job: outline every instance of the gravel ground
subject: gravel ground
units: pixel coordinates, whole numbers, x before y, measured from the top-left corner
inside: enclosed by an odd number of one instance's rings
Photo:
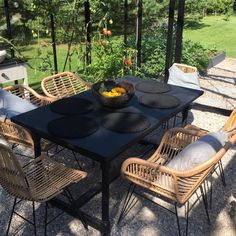
[[[196,204],[190,213],[189,226],[189,235],[230,236],[236,235],[236,157],[236,145],[223,157],[223,162],[227,186],[223,187],[221,180],[215,173],[213,176],[213,206],[210,212],[211,224],[208,226],[202,202]],[[128,183],[120,177],[112,183],[110,188],[111,196],[110,207],[111,223],[112,227],[111,232],[112,236],[127,236],[131,235],[144,236],[156,236],[161,235],[165,236],[177,235],[177,228],[175,216],[142,198],[137,197],[138,201],[134,208],[128,214],[124,220],[118,226],[117,221],[127,189]],[[80,222],[67,214],[63,214],[48,226],[48,235],[94,236],[101,235],[98,231],[90,227],[88,231],[85,230]],[[191,110],[189,117],[189,122],[206,129],[213,131],[220,129],[226,121],[227,117],[208,112],[204,112],[197,110]],[[199,102],[204,104],[208,97],[214,99],[214,106],[224,106],[220,97],[215,92],[209,84],[214,83],[214,88],[218,89],[222,89],[222,83],[235,89],[235,80],[231,79],[223,82],[225,78],[217,77],[221,80],[219,86],[212,76],[201,80],[202,87],[206,86],[204,90],[206,91]],[[72,186],[72,192],[76,195],[81,193],[84,189],[95,181],[100,177],[100,169],[97,164],[92,163],[85,158],[80,156],[81,162],[89,174],[88,178],[78,186]],[[13,199],[0,187],[0,227],[1,231],[0,235],[4,235],[10,215],[10,210],[13,203]],[[13,218],[11,233],[17,235],[32,235],[32,227],[16,216]],[[90,214],[100,217],[101,212],[100,208],[101,200],[101,193],[83,207],[83,209]],[[38,228],[38,235],[43,235],[44,204],[36,204],[36,213]],[[120,162],[130,156],[138,155],[144,151],[145,147],[140,145],[136,145],[123,154],[114,168],[118,168]],[[73,159],[71,153],[67,151],[63,151],[56,159],[65,163],[71,166],[77,166]],[[27,202],[23,202],[19,207],[18,211],[26,217],[32,217],[31,207],[31,203]],[[231,100],[227,102],[235,108],[235,90],[232,89],[233,94],[227,93]],[[18,152],[22,152],[25,154],[32,155],[32,150],[19,148]],[[50,218],[60,211],[54,208],[50,208],[49,212]],[[183,206],[180,210],[181,215],[180,224],[184,226],[183,212],[184,212]],[[160,139],[157,131],[153,136],[156,140]],[[23,163],[29,159],[18,157]]]

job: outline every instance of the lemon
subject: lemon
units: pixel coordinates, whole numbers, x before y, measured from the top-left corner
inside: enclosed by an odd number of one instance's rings
[[[120,87],[116,87],[112,89],[112,92],[116,93],[114,92],[119,93],[121,94],[126,93],[126,90],[124,88]]]

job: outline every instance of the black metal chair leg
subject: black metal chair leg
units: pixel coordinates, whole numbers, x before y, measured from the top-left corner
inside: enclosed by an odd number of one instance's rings
[[[74,157],[74,158],[78,165],[81,170],[83,170],[83,169],[80,164],[78,158],[76,156],[75,152],[73,150],[72,153]]]
[[[223,167],[221,159],[219,162],[219,168],[222,181],[224,188],[226,185],[226,184],[224,172]]]
[[[72,206],[77,204],[75,202],[75,201],[71,193],[67,187],[65,190],[64,188],[64,191],[65,195],[71,204]],[[83,213],[79,211],[77,211],[78,216],[85,229],[88,230],[88,225],[86,219],[84,217]]]
[[[181,236],[181,233],[179,220],[177,207],[177,203],[175,203],[175,212],[177,223],[179,236]]]
[[[37,232],[36,231],[36,223],[35,210],[35,203],[33,200],[32,204],[33,210],[33,221],[34,231],[34,235],[36,236]]]
[[[186,231],[185,232],[186,236],[188,235],[188,227],[189,213],[189,201],[187,202],[187,206],[186,219]]]
[[[134,184],[130,184],[129,188],[126,195],[122,209],[118,220],[118,224],[120,223],[122,219],[126,216],[130,209],[132,209],[137,202],[137,199],[136,201],[132,200],[131,199],[135,189],[136,185]]]
[[[47,217],[48,213],[47,215],[48,205],[48,204],[46,201],[45,206],[45,213],[44,226],[44,235],[46,236],[47,234],[47,223],[48,225]]]
[[[206,214],[207,215],[208,223],[210,223],[210,219],[208,211],[206,202],[206,198],[204,194],[204,192],[202,186],[200,186],[201,193],[203,200],[204,205]]]
[[[12,209],[9,222],[8,225],[6,233],[6,236],[8,235],[11,223],[13,216],[16,203],[17,199],[16,197],[15,197]]]
[[[208,202],[207,195],[207,191],[206,184],[207,184],[205,180],[203,183],[204,189],[204,193],[206,202],[206,206],[208,209]]]
[[[210,180],[210,209],[212,209],[212,201],[213,193],[212,188],[213,190],[212,185],[213,178],[211,173]]]

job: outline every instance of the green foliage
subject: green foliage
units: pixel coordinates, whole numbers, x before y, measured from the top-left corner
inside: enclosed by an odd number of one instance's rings
[[[94,82],[108,78],[115,78],[123,76],[127,74],[135,74],[135,64],[133,63],[133,59],[136,51],[131,48],[125,48],[121,38],[117,39],[106,39],[102,38],[102,41],[93,41],[92,51],[94,56],[91,64],[85,67],[83,73],[81,70],[80,73],[85,79]],[[126,60],[130,60],[131,64],[130,65],[124,64],[124,57],[125,53],[127,55]]]
[[[182,54],[182,58],[181,62],[183,63],[197,67],[200,72],[204,72],[205,71],[208,64],[209,57],[211,57],[217,51],[214,49],[210,49],[203,46],[199,43],[195,43],[189,40],[185,40],[183,44]]]

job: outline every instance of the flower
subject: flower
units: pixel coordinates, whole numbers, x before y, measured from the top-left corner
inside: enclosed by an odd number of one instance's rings
[[[109,21],[109,24],[113,24],[113,20],[111,18]]]
[[[113,34],[112,33],[109,29],[107,32],[108,37],[109,36]]]
[[[129,57],[127,63],[128,66],[131,66],[132,65],[132,61],[131,57]]]
[[[107,35],[107,28],[103,28],[103,34],[106,35]]]
[[[123,56],[123,64],[126,65],[127,65],[127,63],[126,56]]]

